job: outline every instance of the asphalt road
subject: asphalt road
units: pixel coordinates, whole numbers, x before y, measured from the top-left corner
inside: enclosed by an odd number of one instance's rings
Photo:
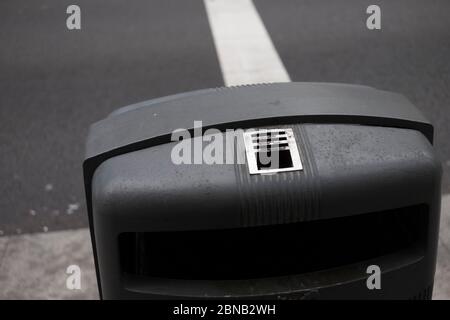
[[[85,138],[89,124],[100,119],[118,107],[143,100],[179,92],[224,85],[203,2],[191,0],[120,1],[116,0],[76,1],[82,11],[82,31],[67,31],[65,23],[67,6],[75,2],[58,0],[16,1],[5,0],[0,2],[0,181],[0,230],[5,234],[49,231],[87,226],[81,166]],[[290,76],[293,81],[325,81],[359,83],[403,93],[417,105],[436,126],[436,148],[444,164],[444,192],[450,192],[450,125],[450,1],[376,1],[382,8],[382,31],[368,31],[365,26],[365,10],[371,1],[290,1],[254,0],[255,5]]]
[[[443,192],[450,193],[450,15],[450,2],[443,0],[422,1],[400,0],[395,1],[383,0],[307,1],[286,0],[281,2],[268,0],[254,0],[261,16],[292,81],[319,81],[344,82],[368,85],[378,88],[402,93],[416,105],[435,126],[435,146],[444,166]],[[364,10],[371,4],[378,4],[382,11],[381,30],[368,31],[365,24],[367,15]]]
[[[0,1],[0,147],[0,228],[4,235],[17,233],[49,231],[87,226],[81,166],[84,150],[84,142],[89,124],[101,119],[116,108],[139,101],[174,93],[214,86],[222,86],[223,82],[203,3],[199,1],[126,1],[108,0],[75,2],[81,7],[82,27],[81,31],[68,31],[66,27],[66,7],[74,1]]]

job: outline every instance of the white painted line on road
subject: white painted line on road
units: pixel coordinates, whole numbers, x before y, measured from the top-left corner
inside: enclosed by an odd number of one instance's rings
[[[272,82],[290,82],[289,76],[252,1],[248,0],[204,0],[211,29],[224,80],[226,86]],[[442,201],[441,220],[439,243],[439,254],[436,268],[435,285],[433,297],[439,299],[444,299],[450,297],[450,251],[450,194],[443,195]]]
[[[290,82],[290,78],[276,50],[264,25],[252,1],[250,0],[204,0],[205,5],[212,33],[224,80],[226,86],[261,83],[286,82]]]

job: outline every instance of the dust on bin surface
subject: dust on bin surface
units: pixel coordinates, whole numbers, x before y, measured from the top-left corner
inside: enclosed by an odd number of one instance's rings
[[[441,167],[433,150],[433,127],[409,101],[401,95],[368,87],[342,84],[287,83],[201,90],[147,101],[122,108],[91,126],[84,165],[85,185],[100,296],[105,299],[159,298],[358,299],[431,299],[435,267],[439,224]],[[245,163],[217,165],[176,165],[171,160],[171,132],[178,128],[192,129],[197,120],[202,120],[203,129],[252,129],[286,135],[285,168],[291,169],[265,175],[255,156],[247,154]],[[369,290],[366,285],[368,265],[378,265],[381,270],[381,290]],[[249,137],[255,143],[263,141]]]

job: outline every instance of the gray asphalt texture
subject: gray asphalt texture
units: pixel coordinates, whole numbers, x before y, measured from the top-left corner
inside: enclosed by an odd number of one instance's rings
[[[259,13],[290,76],[292,81],[320,81],[356,83],[401,93],[414,103],[435,126],[435,147],[444,167],[443,192],[450,193],[450,22],[450,1],[442,0],[423,1],[417,0],[400,0],[394,1],[384,0],[306,1],[286,0],[282,1],[254,0]],[[366,9],[371,3],[381,6],[381,30],[367,30],[366,25]]]
[[[49,231],[87,226],[81,165],[88,126],[119,107],[136,102],[173,93],[224,85],[204,7],[202,1],[135,0],[131,2],[114,0],[76,1],[82,11],[82,31],[66,30],[66,7],[75,2],[54,0],[18,1],[3,0],[0,4],[0,229],[5,234]],[[444,166],[444,192],[450,192],[450,125],[450,1],[376,1],[382,8],[382,31],[368,31],[365,26],[365,10],[372,1],[336,1],[254,0],[257,9],[293,81],[324,81],[358,83],[403,93],[436,125],[436,148]]]
[[[17,1],[0,1],[0,147],[0,228],[4,235],[17,233],[50,231],[87,226],[81,166],[88,126],[119,107],[144,100],[170,94],[213,86],[222,86],[223,82],[203,2],[194,0],[172,1],[163,0],[141,1],[119,1],[115,0],[75,1],[81,8],[82,30],[69,32],[66,27],[66,8],[74,1]]]

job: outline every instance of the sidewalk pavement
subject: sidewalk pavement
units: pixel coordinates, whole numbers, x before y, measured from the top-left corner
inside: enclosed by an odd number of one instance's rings
[[[84,229],[45,233],[0,237],[0,299],[98,299],[98,295],[89,230]],[[445,195],[442,200],[441,223],[437,266],[433,299],[450,299],[450,195]],[[78,265],[81,270],[81,290],[70,290],[66,288],[67,270],[68,265]]]

